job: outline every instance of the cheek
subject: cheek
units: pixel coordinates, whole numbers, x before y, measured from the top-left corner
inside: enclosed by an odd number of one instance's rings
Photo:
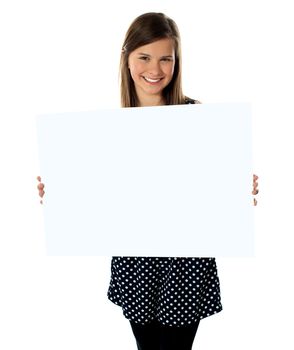
[[[165,74],[169,75],[171,80],[172,77],[174,72],[174,65],[170,65],[170,66],[165,67]]]
[[[130,67],[130,73],[133,80],[133,81],[137,81],[139,78],[139,73],[137,69],[137,67]]]
[[[133,76],[141,74],[143,71],[143,65],[137,63],[135,64],[130,64],[129,66],[132,77]]]
[[[175,67],[175,64],[172,64],[171,69],[171,74],[173,75]]]

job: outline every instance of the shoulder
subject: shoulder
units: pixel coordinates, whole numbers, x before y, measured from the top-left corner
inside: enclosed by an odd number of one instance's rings
[[[198,100],[192,99],[186,96],[185,95],[184,103],[187,104],[200,104],[202,103]]]

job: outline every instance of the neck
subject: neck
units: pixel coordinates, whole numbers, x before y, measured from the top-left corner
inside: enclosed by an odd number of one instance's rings
[[[161,106],[166,104],[165,101],[165,99],[161,96],[153,95],[155,96],[150,96],[142,98],[141,99],[138,95],[139,101],[139,107],[152,106]]]

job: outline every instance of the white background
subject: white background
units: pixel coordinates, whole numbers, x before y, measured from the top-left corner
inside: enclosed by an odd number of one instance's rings
[[[205,102],[219,102],[248,101],[253,103],[254,133],[254,172],[260,176],[259,204],[256,208],[256,257],[244,259],[217,259],[224,311],[202,321],[195,339],[195,349],[293,349],[292,329],[293,301],[293,264],[291,236],[294,232],[291,217],[294,197],[292,160],[293,156],[293,58],[292,46],[294,26],[292,18],[291,1],[234,0],[168,1],[103,1],[30,0],[24,1],[8,0],[1,1],[0,10],[1,61],[0,66],[0,96],[1,100],[0,145],[1,175],[0,188],[0,255],[0,311],[0,349],[111,349],[136,349],[130,328],[120,309],[107,300],[106,296],[110,274],[110,257],[45,257],[42,210],[36,188],[39,171],[36,144],[35,115],[41,113],[88,110],[109,106],[118,106],[118,64],[121,45],[127,27],[136,16],[149,11],[163,11],[177,22],[182,35],[184,63],[184,90],[187,95]],[[66,187],[68,179],[60,179]]]

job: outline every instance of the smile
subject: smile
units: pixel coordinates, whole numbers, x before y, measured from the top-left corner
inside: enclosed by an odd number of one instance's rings
[[[148,78],[143,76],[144,80],[150,83],[156,83],[162,80],[164,78],[154,79]]]

